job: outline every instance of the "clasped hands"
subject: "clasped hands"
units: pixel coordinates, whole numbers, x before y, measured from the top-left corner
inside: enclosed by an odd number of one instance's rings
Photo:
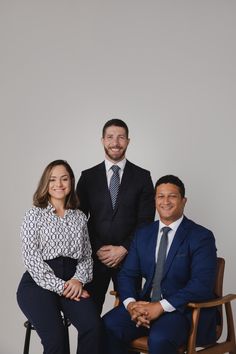
[[[160,303],[160,302],[135,301],[134,301],[133,301],[128,304],[127,309],[130,314],[131,318],[136,324],[137,327],[142,326],[150,329],[150,325],[151,321],[156,319],[161,316],[164,312],[164,310]]]
[[[118,266],[128,252],[126,248],[122,246],[104,245],[97,251],[97,256],[100,261],[107,266],[111,268],[114,268]]]
[[[64,286],[63,295],[64,296],[69,299],[77,301],[80,301],[80,298],[87,298],[90,296],[88,292],[84,289],[83,288],[83,284],[77,279],[74,278],[67,280]]]

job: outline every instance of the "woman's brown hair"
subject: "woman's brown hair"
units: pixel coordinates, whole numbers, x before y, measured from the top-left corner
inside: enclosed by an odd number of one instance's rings
[[[77,209],[78,205],[78,200],[75,191],[75,179],[73,171],[67,161],[63,160],[55,160],[48,164],[43,172],[43,173],[39,181],[38,186],[34,194],[33,199],[33,205],[37,207],[45,208],[48,206],[49,198],[49,194],[48,192],[51,173],[52,169],[56,166],[64,166],[68,173],[70,177],[71,181],[71,190],[67,197],[66,198],[65,205],[65,209]]]

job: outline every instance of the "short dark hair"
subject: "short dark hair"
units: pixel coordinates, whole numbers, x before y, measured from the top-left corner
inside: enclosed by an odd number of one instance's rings
[[[108,121],[107,121],[103,127],[102,133],[102,137],[104,138],[106,130],[108,127],[113,126],[121,127],[125,129],[127,138],[128,138],[129,134],[129,130],[127,124],[123,121],[120,119],[112,119]]]
[[[49,188],[50,177],[52,169],[56,166],[60,166],[60,165],[64,166],[68,173],[70,177],[71,181],[71,190],[66,199],[65,204],[65,209],[77,209],[78,207],[78,202],[77,197],[75,191],[75,179],[73,171],[71,167],[68,163],[67,161],[60,159],[61,160],[57,160],[53,161],[46,166],[40,179],[36,190],[33,197],[33,205],[37,207],[45,208],[48,206],[49,198],[48,188]]]
[[[157,188],[157,187],[162,184],[166,184],[168,183],[176,185],[179,189],[181,196],[183,199],[185,196],[185,188],[184,184],[177,176],[171,175],[166,175],[158,179],[155,185],[155,192]]]

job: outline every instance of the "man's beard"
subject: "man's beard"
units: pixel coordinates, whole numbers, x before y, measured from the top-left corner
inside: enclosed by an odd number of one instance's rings
[[[127,148],[123,150],[120,150],[120,154],[115,154],[115,156],[114,156],[110,153],[109,148],[108,150],[105,146],[104,149],[106,154],[111,160],[116,161],[121,161],[125,156]]]

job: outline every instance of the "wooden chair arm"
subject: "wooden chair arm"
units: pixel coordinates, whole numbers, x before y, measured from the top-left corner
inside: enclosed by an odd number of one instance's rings
[[[117,307],[120,303],[120,301],[119,296],[117,291],[113,290],[111,290],[110,292],[110,296],[111,295],[115,296],[114,307]]]
[[[187,306],[191,308],[209,308],[222,305],[236,299],[236,294],[229,294],[222,297],[205,302],[201,302],[197,303],[190,302]],[[111,295],[115,296],[117,300],[119,299],[118,292],[111,289],[110,294]]]
[[[188,303],[188,305],[187,306],[191,308],[208,308],[222,305],[223,304],[228,303],[235,299],[236,299],[236,294],[229,294],[222,297],[205,302],[195,303]]]
[[[111,290],[110,293],[110,295],[116,296],[117,298],[118,294],[117,291],[113,290]]]
[[[233,319],[231,307],[231,301],[236,299],[236,294],[229,294],[222,297],[205,302],[197,303],[190,302],[187,306],[192,309],[192,325],[189,337],[188,339],[187,350],[188,353],[197,353],[196,349],[196,341],[198,324],[201,308],[209,308],[218,306],[225,305],[226,310],[227,326],[227,340],[217,344],[218,347],[211,350],[211,347],[208,352],[207,349],[202,349],[208,353],[219,353],[227,352],[234,347],[235,343],[235,336],[234,332]],[[140,349],[140,343],[137,341],[141,341],[141,344],[144,345],[145,350],[142,352],[147,353],[147,338],[142,337],[137,339],[131,346],[131,347],[136,349]],[[112,290],[110,293],[111,295],[115,296],[115,301],[114,306],[119,306],[119,295],[117,291]],[[217,334],[217,339],[220,338],[222,331],[222,327],[219,327]],[[184,349],[180,347],[179,353],[184,353]],[[214,351],[218,349],[219,347],[219,351]]]

